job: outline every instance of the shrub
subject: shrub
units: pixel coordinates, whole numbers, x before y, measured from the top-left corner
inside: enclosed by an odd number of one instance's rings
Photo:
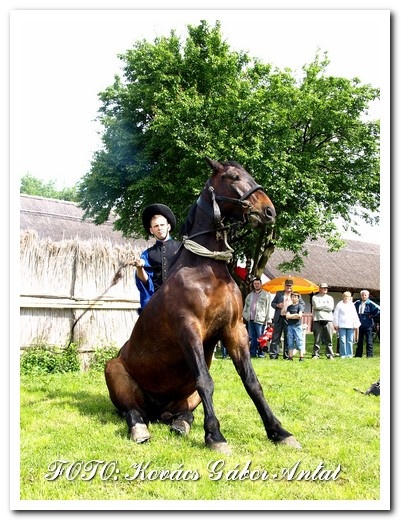
[[[89,368],[90,370],[99,371],[103,371],[107,361],[117,356],[120,348],[115,346],[106,347],[95,349],[90,361]]]
[[[20,361],[20,373],[25,375],[46,374],[57,373],[76,372],[80,370],[80,365],[76,344],[72,344],[67,348],[54,347],[39,345],[28,348],[22,355]]]

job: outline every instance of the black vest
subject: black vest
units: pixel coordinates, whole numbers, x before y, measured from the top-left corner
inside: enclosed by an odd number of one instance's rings
[[[175,240],[159,241],[158,239],[155,244],[148,249],[148,260],[153,273],[153,278],[154,290],[157,291],[167,278],[167,274],[171,264],[172,259],[182,243]]]

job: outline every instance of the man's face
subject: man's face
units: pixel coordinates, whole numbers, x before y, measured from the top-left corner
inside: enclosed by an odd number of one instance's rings
[[[292,291],[292,285],[285,284],[285,292],[287,293],[291,293]]]
[[[157,239],[163,241],[168,237],[171,227],[167,220],[164,216],[160,215],[156,215],[152,217],[150,222],[151,226],[150,227],[150,233],[154,235]]]
[[[367,292],[363,292],[365,291],[361,292],[361,298],[364,302],[365,301],[368,299],[369,295],[369,293]]]

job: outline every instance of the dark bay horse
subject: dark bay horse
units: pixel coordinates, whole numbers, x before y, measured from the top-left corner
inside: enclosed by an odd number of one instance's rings
[[[160,421],[170,425],[171,430],[188,435],[194,418],[193,411],[202,401],[204,410],[205,443],[209,448],[229,453],[229,449],[216,416],[212,399],[214,384],[209,371],[215,346],[219,340],[225,345],[245,388],[259,412],[269,440],[301,448],[294,436],[283,428],[268,406],[250,359],[248,335],[242,319],[243,302],[240,290],[230,275],[226,265],[232,253],[225,236],[226,223],[233,221],[244,223],[248,222],[254,227],[273,224],[275,219],[274,205],[264,191],[241,165],[234,162],[218,162],[207,158],[212,173],[187,219],[183,244],[164,284],[153,296],[141,313],[134,327],[130,338],[121,349],[117,357],[106,363],[105,376],[111,400],[120,413],[126,417],[130,438],[139,444],[150,439],[149,422]]]

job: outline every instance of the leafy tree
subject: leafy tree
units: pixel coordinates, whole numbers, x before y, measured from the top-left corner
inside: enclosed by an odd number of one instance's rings
[[[281,71],[239,52],[234,52],[222,38],[219,21],[211,28],[204,20],[197,27],[188,26],[188,38],[182,43],[173,30],[168,37],[159,37],[152,43],[141,41],[120,58],[124,63],[124,79],[116,76],[113,84],[100,94],[101,105],[99,118],[104,128],[102,149],[95,153],[90,170],[83,178],[79,186],[80,205],[97,224],[104,223],[112,209],[118,216],[115,226],[127,236],[143,234],[140,214],[145,205],[161,201],[171,207],[183,223],[189,206],[196,198],[209,174],[204,158],[234,160],[242,164],[266,190],[275,205],[278,216],[273,236],[263,234],[250,236],[237,243],[236,256],[253,260],[253,272],[261,274],[275,246],[293,252],[293,260],[281,269],[299,269],[303,263],[305,240],[323,237],[334,250],[343,245],[334,221],[340,217],[352,227],[353,218],[359,214],[368,222],[373,222],[373,214],[378,210],[380,195],[379,162],[379,124],[366,118],[370,102],[379,98],[379,90],[358,81],[324,75],[329,62],[325,53],[303,68],[303,77],[297,80],[289,69]]]
[[[21,178],[20,187],[20,193],[31,195],[36,195],[44,197],[68,201],[78,202],[78,196],[77,187],[68,187],[61,190],[56,190],[54,179],[46,183],[28,173]]]

